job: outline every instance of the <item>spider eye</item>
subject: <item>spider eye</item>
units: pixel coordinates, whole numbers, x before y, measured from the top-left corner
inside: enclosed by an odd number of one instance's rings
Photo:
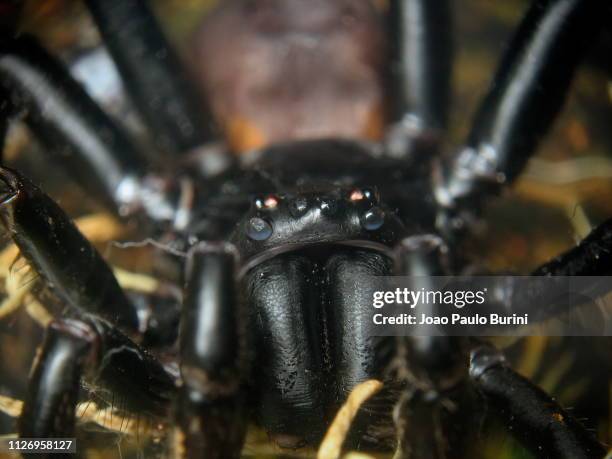
[[[384,212],[378,207],[373,207],[362,215],[361,220],[361,224],[363,228],[369,231],[373,231],[379,229],[383,225],[385,216]]]
[[[374,201],[378,200],[378,195],[376,191],[372,189],[368,188],[366,188],[362,190],[362,191],[364,198],[370,201]]]
[[[371,188],[354,188],[349,195],[349,200],[352,202],[358,202],[363,201],[372,204],[378,202],[379,198],[377,191]]]
[[[289,203],[289,210],[291,214],[294,218],[298,218],[305,214],[308,209],[308,200],[303,197],[299,197]]]
[[[338,207],[336,202],[332,199],[323,199],[320,203],[320,208],[322,213],[329,216],[334,214],[336,211]]]
[[[264,200],[264,198],[260,197],[256,197],[255,199],[254,197],[253,203],[257,209],[261,209],[265,207]]]
[[[277,207],[279,203],[279,198],[272,194],[265,197],[259,197],[255,198],[254,203],[257,209],[273,209]]]
[[[366,197],[365,196],[362,190],[358,189],[354,189],[351,193],[349,197],[350,201],[360,201],[364,199]]]
[[[269,223],[262,219],[257,217],[254,217],[249,220],[247,224],[246,231],[247,236],[252,240],[261,241],[268,239],[272,233],[272,227]]]
[[[264,202],[264,206],[269,209],[272,209],[277,207],[279,203],[279,198],[274,195],[270,195],[265,198]]]

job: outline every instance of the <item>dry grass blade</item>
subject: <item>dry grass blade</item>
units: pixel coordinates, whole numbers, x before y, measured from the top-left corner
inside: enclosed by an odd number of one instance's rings
[[[154,434],[163,430],[163,426],[151,420],[134,416],[124,413],[119,413],[111,407],[109,408],[101,408],[95,403],[88,401],[79,404],[76,408],[76,417],[80,424],[89,423],[94,423],[108,430],[130,436]],[[20,416],[23,409],[23,401],[5,396],[0,395],[0,411],[11,417],[16,418]]]
[[[120,268],[114,267],[113,271],[117,280],[121,286],[126,289],[146,293],[155,293],[159,288],[159,281],[153,277],[143,274],[127,271]]]
[[[16,418],[21,414],[23,406],[23,402],[19,400],[9,397],[0,395],[0,411],[6,414],[11,417]]]
[[[340,408],[326,434],[321,444],[317,454],[317,459],[339,459],[344,441],[354,418],[362,404],[372,396],[382,389],[383,383],[377,380],[368,380],[356,386],[353,390],[344,405]]]
[[[29,283],[17,289],[15,292],[11,292],[9,296],[3,300],[0,304],[0,321],[6,317],[14,312],[19,309],[31,288],[33,284]]]

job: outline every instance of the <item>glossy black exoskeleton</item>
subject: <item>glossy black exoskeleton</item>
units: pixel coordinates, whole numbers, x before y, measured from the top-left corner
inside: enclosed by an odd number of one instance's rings
[[[202,27],[202,38],[228,46],[201,46],[200,78],[209,99],[203,108],[145,0],[85,1],[121,76],[128,94],[160,151],[157,167],[148,167],[135,141],[101,109],[61,64],[30,37],[7,35],[0,38],[0,134],[5,134],[5,118],[19,115],[49,153],[116,215],[145,222],[146,229],[173,242],[185,286],[181,309],[142,315],[137,304],[126,296],[101,256],[53,201],[18,172],[4,166],[0,171],[0,220],[26,259],[65,305],[64,316],[52,321],[33,371],[19,426],[22,437],[72,436],[78,390],[80,379],[127,400],[122,409],[173,421],[173,452],[176,457],[239,457],[249,418],[258,421],[279,445],[291,448],[318,442],[339,406],[358,383],[371,378],[384,379],[386,389],[367,404],[355,423],[351,440],[354,446],[398,447],[398,457],[444,457],[449,450],[459,455],[463,411],[485,402],[535,454],[544,457],[603,457],[604,450],[597,440],[545,393],[509,368],[498,351],[458,337],[419,337],[377,340],[369,336],[365,321],[371,300],[367,276],[401,275],[426,277],[457,273],[462,267],[453,248],[477,216],[488,194],[498,192],[516,178],[560,108],[574,72],[610,9],[604,0],[535,0],[513,38],[463,147],[456,154],[440,155],[449,97],[451,60],[450,6],[448,1],[391,0],[387,27],[367,0],[306,0],[230,1],[211,14]],[[538,268],[533,274],[608,274],[612,269],[612,223],[608,220],[572,251]],[[390,114],[385,117],[381,95],[384,78],[390,79]],[[374,141],[378,120],[390,120],[385,142]],[[260,95],[287,108],[268,117]],[[382,41],[387,34],[392,71],[384,72]],[[233,155],[221,143],[253,147],[254,153]],[[164,164],[162,151],[179,159]],[[180,321],[177,333],[162,331]],[[317,108],[304,118],[302,107]],[[254,62],[261,73],[245,71]]]

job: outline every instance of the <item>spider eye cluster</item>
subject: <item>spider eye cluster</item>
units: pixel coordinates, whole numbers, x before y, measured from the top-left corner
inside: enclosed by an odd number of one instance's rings
[[[258,197],[254,199],[254,204],[257,209],[272,209],[277,208],[280,202],[280,198],[275,195],[271,194],[264,197]]]
[[[379,199],[378,193],[374,190],[369,188],[355,188],[350,192],[349,196],[349,200],[354,202],[363,201],[367,201],[373,203],[377,202]]]
[[[363,189],[357,188],[352,190],[349,196],[349,200],[353,202],[360,202],[364,201],[370,203],[371,207],[360,216],[360,223],[363,228],[368,231],[374,231],[379,229],[383,226],[385,219],[385,213],[381,208],[375,205],[378,200],[378,196],[375,191],[367,188]]]
[[[247,237],[255,241],[263,241],[269,239],[273,232],[272,224],[263,218],[259,217],[253,217],[248,220],[245,230]],[[282,200],[279,197],[273,194],[268,194],[270,195],[256,197],[253,201],[254,207],[259,210],[272,210],[277,208]]]
[[[309,206],[308,199],[305,197],[298,197],[290,201],[288,205],[290,214],[295,218],[299,218],[306,214],[308,210]]]
[[[253,206],[257,213],[248,220],[245,229],[246,236],[253,241],[264,241],[270,238],[274,232],[274,222],[282,225],[285,220],[299,220],[312,210],[318,209],[319,213],[317,218],[344,219],[354,222],[367,231],[375,231],[381,228],[385,222],[385,212],[378,206],[379,196],[373,189],[365,188],[354,188],[347,191],[336,191],[322,196],[318,195],[279,196],[274,194],[256,197],[253,201]],[[268,215],[269,210],[273,212]]]
[[[385,215],[383,210],[378,207],[373,207],[361,215],[360,222],[364,229],[369,231],[373,231],[377,230],[383,226],[384,222]]]
[[[270,223],[263,219],[258,217],[253,217],[248,221],[246,229],[247,236],[251,239],[258,241],[262,241],[267,239],[271,236],[273,231]]]
[[[338,205],[336,201],[332,198],[322,198],[319,203],[319,207],[323,215],[328,216],[332,216],[336,213],[338,209]]]

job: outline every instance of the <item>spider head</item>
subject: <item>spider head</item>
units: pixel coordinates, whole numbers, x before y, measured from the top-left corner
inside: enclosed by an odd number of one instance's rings
[[[346,188],[336,187],[322,188],[318,187],[316,191],[303,191],[281,194],[271,194],[255,198],[249,211],[237,226],[232,236],[232,241],[238,248],[243,260],[250,266],[277,254],[300,249],[313,245],[336,244],[361,246],[387,252],[405,233],[404,227],[396,215],[382,203],[376,190],[372,188]]]

